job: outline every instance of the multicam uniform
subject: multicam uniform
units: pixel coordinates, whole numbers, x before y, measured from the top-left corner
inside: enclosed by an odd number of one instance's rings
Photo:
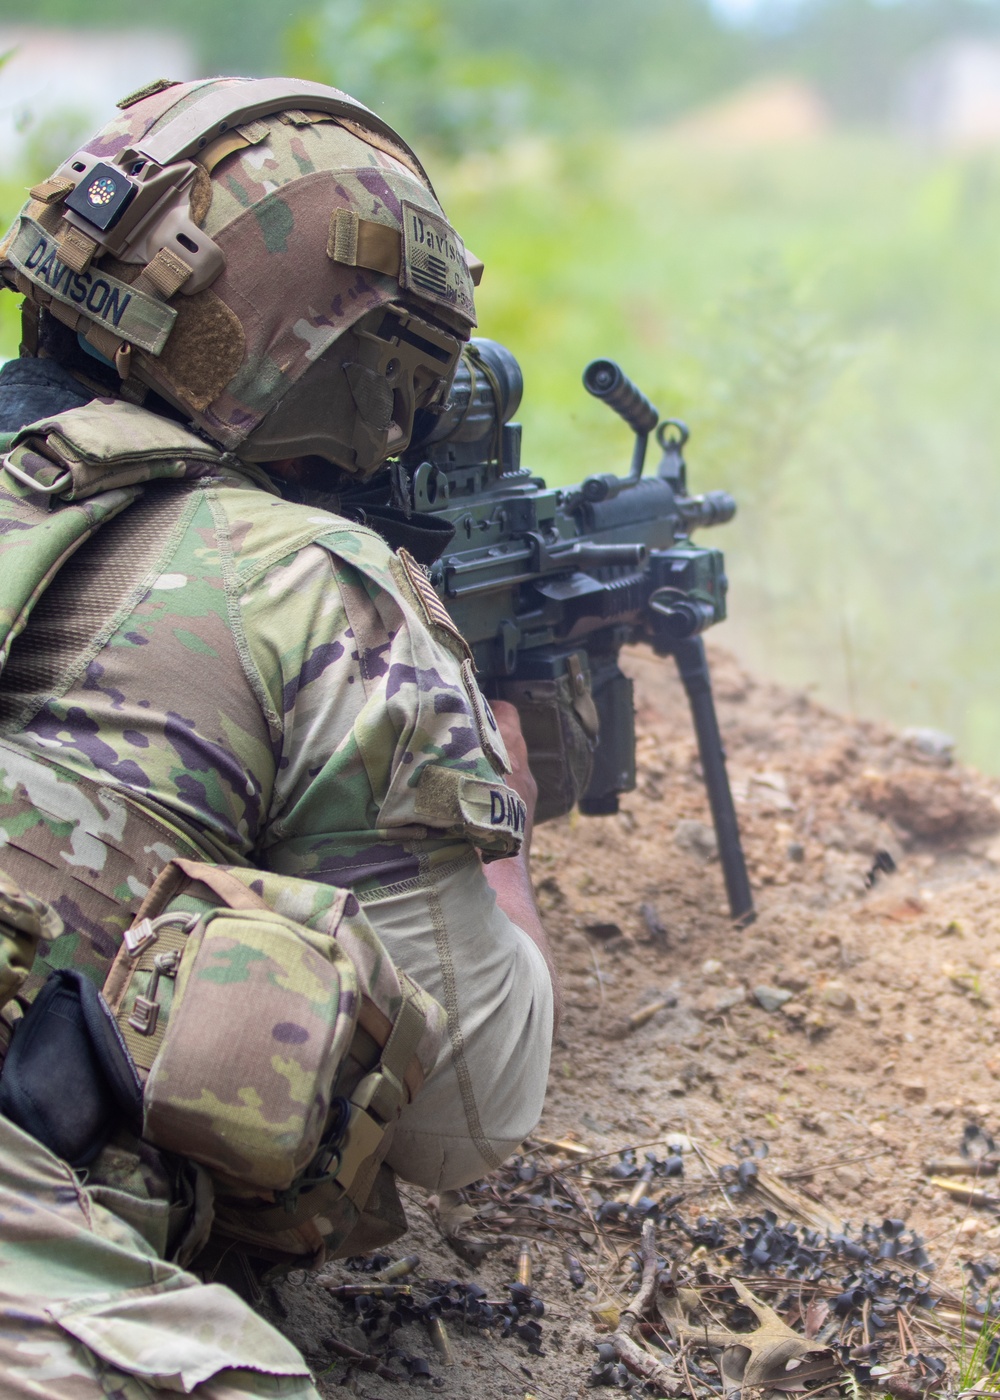
[[[133,473],[131,484],[159,476],[79,549],[41,596],[0,684],[0,861],[24,888],[49,899],[67,927],[34,970],[71,964],[101,982],[127,922],[159,868],[180,854],[351,888],[395,962],[441,1002],[448,1014],[448,1044],[416,1101],[402,1112],[388,1161],[403,1177],[434,1188],[462,1184],[500,1161],[538,1120],[547,1067],[553,1005],[548,973],[535,944],[497,908],[476,852],[497,856],[517,849],[524,808],[502,782],[506,756],[463,649],[417,567],[371,533],[327,512],[281,499],[265,473],[192,437],[164,467],[164,419],[120,401],[100,401],[38,426],[70,443],[125,445],[133,464],[158,453],[159,471]],[[83,1184],[65,1162],[0,1118],[0,1362],[8,1394],[36,1397],[146,1396],[163,1390],[209,1397],[314,1393],[296,1351],[219,1285],[204,1285],[165,1260],[164,1189],[154,1160],[127,1151]],[[223,244],[228,226],[248,220],[270,255],[296,254],[296,232],[315,204],[276,201],[238,218],[247,180],[268,178],[265,136],[250,123],[230,162],[224,218],[206,225]],[[317,310],[281,345],[248,314],[258,340],[248,353],[318,356],[331,321]],[[214,293],[201,293],[192,356],[203,358],[223,312]],[[13,568],[18,544],[17,502],[31,489],[3,474],[0,494],[11,506],[6,568]],[[393,158],[374,152],[370,163],[382,197]],[[221,380],[212,411],[242,412]],[[163,372],[180,380],[192,362],[178,353]]]
[[[196,847],[227,863],[249,862],[283,874],[351,886],[394,959],[449,1010],[450,1042],[435,1071],[398,1126],[388,1162],[406,1178],[438,1189],[463,1183],[500,1162],[538,1120],[551,1034],[551,992],[543,959],[530,940],[497,909],[473,846],[499,853],[516,847],[519,805],[502,784],[503,748],[456,637],[431,615],[417,566],[400,562],[377,536],[328,513],[279,499],[266,476],[252,468],[222,465],[192,481],[156,484],[84,546],[45,593],[31,634],[54,652],[79,645],[53,694],[37,703],[37,653],[15,646],[0,695],[0,828],[7,841],[6,862],[23,886],[47,897],[72,932],[49,946],[46,963],[91,968],[102,982],[123,921],[165,859]],[[80,647],[80,600],[92,597],[130,541],[149,550],[124,602]],[[4,1249],[0,1294],[22,1298],[40,1284],[52,1292],[46,1270]],[[134,839],[123,797],[151,814],[160,827],[160,843]],[[124,405],[96,405],[64,416],[124,416],[137,437],[151,415]],[[47,1180],[70,1175],[54,1161],[46,1164]],[[45,1159],[44,1149],[33,1144],[29,1160]],[[102,786],[79,786],[77,774]]]

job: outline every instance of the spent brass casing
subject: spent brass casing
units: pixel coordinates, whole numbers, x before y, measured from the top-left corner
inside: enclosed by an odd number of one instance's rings
[[[432,1342],[440,1357],[443,1365],[450,1367],[455,1365],[454,1357],[449,1337],[443,1322],[440,1318],[436,1317],[428,1320],[428,1329]]]
[[[392,1263],[371,1276],[379,1282],[386,1282],[403,1277],[417,1269],[420,1262],[419,1256],[412,1254]]]

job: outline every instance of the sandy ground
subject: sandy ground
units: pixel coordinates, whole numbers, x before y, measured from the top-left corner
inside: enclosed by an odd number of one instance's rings
[[[622,1148],[650,1145],[662,1157],[682,1133],[735,1163],[751,1154],[856,1234],[865,1223],[898,1216],[925,1238],[937,1282],[961,1292],[968,1260],[992,1269],[1000,1235],[994,1211],[961,1205],[927,1180],[926,1161],[955,1156],[969,1125],[1000,1133],[996,1085],[1000,1073],[1000,784],[957,766],[937,738],[844,719],[815,705],[808,696],[753,681],[723,651],[711,650],[716,695],[759,918],[743,932],[729,922],[685,699],[670,665],[637,651],[625,663],[637,684],[639,783],[616,817],[564,819],[537,831],[534,865],[537,895],[564,979],[566,1002],[539,1139],[572,1140],[614,1165]],[[533,1293],[546,1304],[540,1329],[500,1339],[497,1331],[448,1322],[455,1365],[446,1365],[421,1321],[386,1335],[384,1316],[364,1331],[355,1309],[298,1275],[275,1290],[284,1326],[309,1352],[325,1393],[382,1396],[415,1382],[448,1397],[565,1399],[585,1393],[599,1338],[592,1308],[625,1297],[634,1274],[627,1241],[609,1246],[584,1229],[573,1235],[502,1214],[461,1255],[445,1241],[442,1226],[476,1239],[475,1207],[508,1194],[517,1171],[459,1202],[407,1197],[411,1231],[391,1252],[421,1256],[413,1288],[426,1297],[431,1279],[479,1285],[492,1301],[510,1303],[522,1240],[530,1240]],[[376,1355],[401,1381],[363,1371],[329,1353],[331,1337]],[[734,1215],[733,1200],[709,1189],[690,1205],[689,1218]],[[551,1149],[523,1159],[522,1180],[543,1164],[572,1162],[574,1154]],[[585,1286],[573,1288],[562,1252],[569,1241],[580,1258]],[[667,1003],[635,1030],[626,1018],[655,1002]],[[341,1284],[361,1277],[337,1264],[328,1277]]]

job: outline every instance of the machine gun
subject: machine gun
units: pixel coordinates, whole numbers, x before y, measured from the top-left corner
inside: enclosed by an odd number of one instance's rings
[[[753,903],[727,774],[701,632],[726,616],[723,555],[689,541],[693,529],[731,520],[736,504],[725,491],[689,495],[683,451],[689,431],[680,420],[659,420],[659,413],[612,361],[596,360],[583,372],[584,387],[620,415],[636,435],[629,475],[595,474],[571,488],[552,488],[520,464],[521,425],[510,421],[522,398],[523,378],[514,356],[498,342],[476,338],[465,351],[448,404],[436,413],[418,413],[410,445],[394,469],[394,503],[451,540],[429,570],[432,582],[469,644],[483,692],[517,704],[539,793],[537,821],[560,815],[577,802],[585,815],[616,812],[620,794],[635,788],[635,740],[632,684],[617,665],[622,644],[643,640],[660,656],[673,655],[689,699],[732,917],[744,924],[754,919]],[[662,454],[655,477],[642,475],[648,439],[654,431]]]

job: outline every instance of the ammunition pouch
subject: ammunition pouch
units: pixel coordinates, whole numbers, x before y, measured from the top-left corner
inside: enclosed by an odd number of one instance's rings
[[[350,892],[253,870],[177,860],[164,869],[127,933],[104,986],[107,1002],[143,1084],[142,1137],[163,1150],[188,1158],[207,1169],[217,1190],[214,1234],[238,1243],[264,1259],[312,1264],[340,1251],[359,1223],[377,1182],[398,1116],[436,1060],[446,1024],[442,1008],[394,966]],[[390,1231],[374,1238],[385,1243],[406,1227],[397,1201]],[[395,1197],[383,1170],[380,1195]]]
[[[539,823],[568,813],[586,791],[590,780],[599,727],[598,715],[591,692],[590,675],[583,652],[545,658],[551,674],[527,678],[519,676],[497,682],[497,696],[516,705],[528,753],[530,768],[539,789],[534,820]]]

